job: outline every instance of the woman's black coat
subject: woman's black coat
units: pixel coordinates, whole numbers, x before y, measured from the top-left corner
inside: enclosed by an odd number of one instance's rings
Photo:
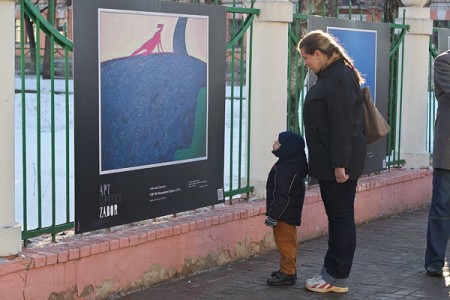
[[[364,167],[366,155],[366,138],[363,130],[364,126],[362,109],[364,104],[361,89],[353,70],[344,64],[343,60],[338,60],[330,65],[325,69],[316,74],[318,78],[316,82],[309,90],[305,99],[303,117],[305,128],[305,135],[308,148],[309,176],[322,180],[335,180],[334,168],[341,167],[345,168],[350,180],[355,180],[360,176]]]

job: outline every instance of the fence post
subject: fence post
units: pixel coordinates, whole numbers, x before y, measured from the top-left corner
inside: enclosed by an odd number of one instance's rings
[[[430,8],[422,7],[426,1],[420,1],[402,0],[406,7],[399,8],[399,19],[396,20],[397,24],[403,22],[403,15],[405,15],[405,24],[411,26],[405,37],[403,47],[403,58],[400,59],[400,68],[403,68],[403,74],[399,72],[403,77],[402,96],[401,127],[400,157],[406,161],[406,167],[429,167],[429,154],[426,148],[427,101],[428,97],[428,79],[429,39],[432,32],[432,27],[433,23],[430,17]]]
[[[0,0],[0,44],[2,49],[0,52],[0,64],[1,68],[0,77],[0,175],[0,248],[0,256],[4,256],[15,255],[21,251],[21,227],[15,220],[15,161],[14,152],[15,138],[14,115],[14,67],[15,62],[14,58],[15,52],[14,38],[15,4],[15,0]]]
[[[275,156],[271,153],[273,141],[277,139],[279,132],[286,130],[287,126],[287,73],[288,51],[288,25],[293,21],[293,4],[287,0],[255,1],[255,8],[260,9],[260,14],[253,22],[251,97],[250,128],[251,132],[250,139],[250,181],[254,188],[254,194],[259,197],[265,196],[265,185],[269,171],[275,161]]]

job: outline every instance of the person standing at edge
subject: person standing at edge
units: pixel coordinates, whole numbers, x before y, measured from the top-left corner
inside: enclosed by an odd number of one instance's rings
[[[272,286],[289,285],[295,284],[297,277],[297,253],[298,247],[296,226],[300,226],[301,222],[301,216],[305,193],[305,178],[308,171],[308,167],[305,150],[305,143],[303,137],[293,132],[287,131],[279,133],[277,140],[273,144],[273,149],[272,153],[279,158],[269,172],[266,187],[267,192],[266,201],[266,215],[265,224],[273,228],[274,240],[280,254],[279,270],[271,273],[271,277],[267,279],[267,283]]]
[[[356,192],[357,181],[362,172],[365,162],[367,142],[364,131],[363,98],[360,85],[364,80],[354,65],[352,60],[336,38],[331,35],[320,30],[316,30],[309,33],[300,41],[297,48],[309,69],[317,75],[317,80],[307,93],[305,100],[303,114],[306,141],[308,149],[309,176],[318,179],[321,194],[328,220],[329,237],[328,242],[328,248],[320,275],[305,281],[306,289],[321,293],[331,292],[342,293],[348,292],[348,279],[352,266],[356,244],[356,227],[354,217],[354,203]]]
[[[427,246],[425,256],[425,268],[428,275],[433,276],[441,276],[445,260],[445,255],[450,233],[450,50],[447,51],[437,56],[434,62],[434,85],[435,95],[438,102],[437,114],[435,122],[434,138],[433,157],[432,197],[428,220],[427,237]]]

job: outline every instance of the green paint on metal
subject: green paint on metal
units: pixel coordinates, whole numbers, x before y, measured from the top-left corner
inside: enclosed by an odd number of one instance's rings
[[[38,195],[37,193],[38,209],[38,228],[42,228],[42,175],[41,144],[41,85],[40,87],[41,80],[41,76],[36,76],[36,85],[37,107],[37,166],[38,168],[37,173]],[[40,69],[40,34],[36,34],[36,74],[40,74],[41,70]],[[37,32],[40,32],[40,21],[36,19],[36,28]]]
[[[20,29],[21,39],[20,43],[21,85],[22,107],[22,162],[23,172],[22,176],[23,182],[23,225],[22,238],[26,247],[29,238],[50,233],[54,242],[57,233],[73,227],[73,222],[70,222],[70,177],[69,172],[70,168],[69,149],[70,142],[69,129],[69,113],[70,109],[69,98],[69,52],[73,52],[73,43],[67,37],[67,26],[63,26],[65,35],[61,35],[53,26],[54,22],[55,3],[51,0],[48,7],[49,21],[41,14],[37,5],[33,4],[28,0],[20,0]],[[27,122],[26,105],[29,100],[26,94],[25,83],[26,67],[24,42],[26,38],[24,22],[25,14],[34,22],[36,45],[34,54],[30,51],[30,61],[35,60],[36,84],[36,169],[36,199],[32,199],[27,190],[27,164],[30,164],[27,155],[27,137],[26,126]],[[56,151],[55,80],[55,45],[59,45],[64,53],[65,68],[64,72],[65,88],[65,141],[66,149],[65,158],[66,162],[65,187],[65,223],[57,224],[56,216],[60,208],[56,206],[56,189],[62,184],[56,182]],[[43,209],[42,162],[42,114],[41,107],[42,103],[41,86],[41,33],[45,34],[49,41],[50,95],[50,131],[51,139],[50,146],[51,164],[50,168],[51,186],[51,225],[43,229]],[[36,201],[37,213],[37,227],[33,229],[28,229],[29,212],[27,208],[36,203],[30,201]]]
[[[25,232],[28,224],[27,219],[27,183],[26,160],[26,111],[25,100],[26,102],[25,93],[25,76],[24,43],[25,36],[24,27],[24,4],[22,1],[20,4],[20,50],[21,56],[20,60],[21,64],[21,95],[22,123],[21,121],[22,129],[22,161],[23,195],[23,227]],[[24,245],[27,246],[27,240],[25,237],[24,241]]]
[[[60,46],[64,47],[68,47],[70,51],[73,51],[73,42],[68,39],[62,35],[50,24],[48,22],[41,14],[38,8],[29,1],[31,0],[21,0],[22,9],[26,12],[31,19],[35,21],[37,18],[42,25],[42,30],[46,35],[55,37],[55,42],[59,44]]]
[[[252,25],[255,15],[248,15],[244,23],[242,28],[237,32],[229,42],[227,42],[226,49],[230,49],[234,47],[239,41],[241,41],[244,35],[247,31],[250,26]]]

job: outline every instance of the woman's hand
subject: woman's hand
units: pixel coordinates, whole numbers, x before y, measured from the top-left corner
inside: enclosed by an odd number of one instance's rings
[[[339,183],[343,183],[347,181],[349,177],[350,176],[345,173],[345,168],[335,168],[335,177],[337,182]]]

